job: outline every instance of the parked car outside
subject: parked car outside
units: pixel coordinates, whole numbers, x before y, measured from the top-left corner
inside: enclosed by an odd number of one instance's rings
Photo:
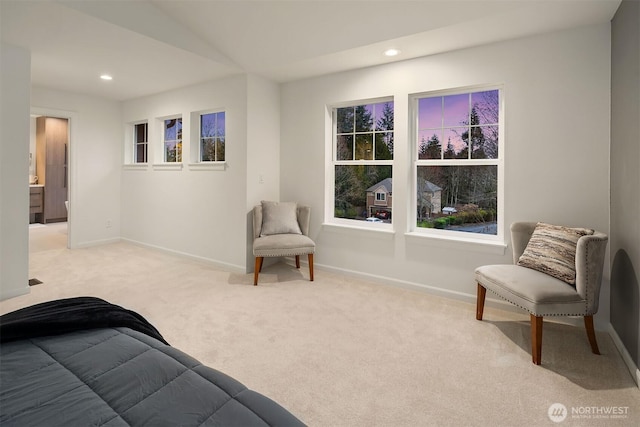
[[[381,223],[384,222],[380,219],[376,217],[370,217],[366,218],[367,223],[368,222]]]
[[[452,213],[457,213],[457,209],[453,207],[444,207],[442,210],[443,213],[449,215],[454,214]]]

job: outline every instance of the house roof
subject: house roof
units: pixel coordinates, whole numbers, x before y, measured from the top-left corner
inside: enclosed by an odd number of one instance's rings
[[[388,193],[392,193],[392,178],[387,178],[370,187],[365,191],[369,192],[373,192],[377,190],[381,187]]]
[[[28,1],[0,0],[0,26],[2,42],[26,48],[31,52],[32,85],[120,100],[136,98],[241,73],[255,74],[277,82],[283,82],[414,58],[511,39],[592,24],[610,22],[622,0],[571,1],[567,0],[548,0],[541,8],[539,0],[501,1],[434,1],[386,0],[376,1],[264,0],[242,1],[198,0],[34,0]],[[400,55],[391,58],[383,55],[383,51],[392,47],[401,50]],[[106,83],[99,80],[101,73],[111,73],[113,81]]]
[[[383,187],[387,193],[392,193],[392,178],[387,178],[370,187],[365,191],[369,192],[373,192],[377,190],[381,187]],[[425,189],[423,192],[430,192],[434,193],[443,189],[438,186],[427,180],[420,178],[419,179],[421,183],[421,187]]]

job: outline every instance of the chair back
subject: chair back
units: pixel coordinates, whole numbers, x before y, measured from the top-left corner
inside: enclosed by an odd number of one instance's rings
[[[586,302],[586,314],[590,315],[594,314],[598,311],[599,297],[602,280],[606,248],[608,240],[608,236],[601,232],[595,230],[593,235],[588,235],[580,237],[577,242],[575,259],[576,281],[575,287],[577,292]],[[513,256],[513,263],[517,264],[518,260],[524,251],[537,224],[536,222],[516,222],[511,225],[512,248]]]
[[[310,206],[297,205],[297,218],[301,231],[303,235],[307,236],[309,235],[310,219]],[[256,205],[253,209],[253,224],[254,240],[260,236],[262,228],[262,205]]]

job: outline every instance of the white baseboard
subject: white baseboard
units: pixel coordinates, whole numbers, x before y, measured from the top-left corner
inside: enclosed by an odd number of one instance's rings
[[[104,245],[109,244],[120,242],[122,240],[119,238],[110,238],[108,239],[103,239],[84,242],[78,243],[74,245],[71,246],[71,249],[78,249]]]
[[[213,259],[199,256],[154,245],[126,238],[121,238],[120,240],[128,243],[147,248],[193,260],[204,263],[217,268],[233,273],[242,274],[246,274],[246,267],[223,262]]]
[[[441,288],[414,282],[407,281],[389,277],[376,275],[345,269],[314,263],[318,268],[324,270],[373,282],[407,289],[423,291],[430,294],[457,300],[467,302],[475,305],[477,296],[476,294],[470,294]],[[503,310],[522,313],[524,311],[505,301],[491,298],[487,298],[484,306],[489,306]]]
[[[640,370],[635,364],[631,356],[620,338],[615,330],[611,324],[609,324],[608,332],[620,354],[637,386],[640,388]]]

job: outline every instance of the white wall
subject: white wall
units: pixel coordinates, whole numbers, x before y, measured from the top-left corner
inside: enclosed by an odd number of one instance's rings
[[[30,69],[31,61],[30,52],[25,49],[1,43],[0,48],[0,220],[0,300],[28,293],[28,241],[29,195],[28,179],[29,163],[29,113]]]
[[[238,76],[123,102],[122,123],[128,123],[145,120],[149,121],[149,139],[150,165],[143,169],[126,169],[122,171],[121,203],[122,237],[128,240],[212,262],[233,271],[244,272],[246,264],[247,208],[247,91],[246,76]],[[188,165],[191,154],[190,140],[199,136],[191,129],[191,112],[217,109],[226,111],[226,170],[194,170]],[[157,170],[150,164],[161,161],[161,123],[158,118],[177,114],[183,117],[183,151],[184,167],[176,170]]]
[[[122,127],[120,106],[118,102],[95,97],[37,87],[33,87],[31,97],[31,112],[60,117],[70,118],[69,169],[69,231],[70,247],[75,248],[120,240],[120,171],[122,152]],[[109,220],[111,227],[106,227]]]
[[[319,266],[364,275],[390,283],[428,288],[433,291],[475,300],[474,268],[485,263],[511,263],[510,246],[503,255],[478,245],[446,243],[426,238],[409,238],[403,234],[407,229],[408,205],[401,202],[406,199],[411,166],[408,132],[408,96],[413,93],[483,84],[503,84],[505,105],[505,224],[520,220],[532,220],[576,226],[587,226],[609,233],[609,167],[610,25],[604,24],[472,48],[423,58],[284,84],[282,91],[281,198],[308,202],[312,207],[311,235],[317,242],[316,261]],[[327,104],[394,95],[395,102],[394,187],[394,234],[336,228],[323,225],[325,162],[325,117]],[[609,270],[606,266],[600,309],[595,322],[601,327],[608,322]]]
[[[247,228],[246,271],[253,271],[254,259],[252,252],[253,233],[251,209],[262,200],[280,200],[280,182],[283,178],[280,174],[280,106],[279,85],[261,77],[248,74],[247,79],[247,209]]]

